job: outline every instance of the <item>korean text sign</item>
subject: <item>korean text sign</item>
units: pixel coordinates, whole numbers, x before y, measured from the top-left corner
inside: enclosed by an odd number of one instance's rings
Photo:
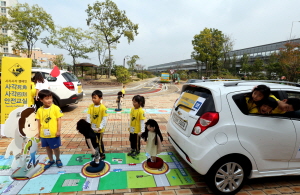
[[[25,105],[29,106],[28,101],[30,97],[31,88],[31,72],[32,60],[28,58],[5,57],[2,59],[1,82],[1,124],[4,124],[6,119],[7,119],[10,112],[19,107],[23,107]]]

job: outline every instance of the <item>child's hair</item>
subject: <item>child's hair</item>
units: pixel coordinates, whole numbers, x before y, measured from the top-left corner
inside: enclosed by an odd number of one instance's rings
[[[86,121],[87,120],[81,119],[77,122],[77,126],[76,128],[79,132],[80,133],[85,136],[92,132],[94,133],[93,129],[91,128],[91,124]]]
[[[104,97],[103,96],[103,94],[100,90],[96,90],[92,93],[91,97],[92,95],[92,97],[96,95],[97,96],[100,98]]]
[[[134,100],[139,103],[140,106],[143,107],[145,106],[145,100],[144,96],[136,95],[131,99]]]
[[[157,135],[159,136],[161,141],[163,141],[163,138],[159,127],[157,122],[153,119],[149,119],[145,124],[145,132],[142,133],[141,137],[146,141],[147,141],[148,135],[149,130],[147,128],[148,124],[150,127],[154,127],[155,129],[155,145],[157,145]]]
[[[36,72],[34,76],[35,80],[35,82],[44,83],[44,78],[42,74],[43,73],[37,72]]]
[[[123,85],[123,89],[124,88],[127,86]]]
[[[52,96],[52,92],[46,89],[42,89],[44,90],[39,91],[38,96],[40,100],[41,98],[41,100],[45,98],[46,97]]]
[[[268,97],[262,101],[261,105],[265,105],[269,106],[273,109],[274,109],[278,106],[278,102],[273,98],[272,97]]]
[[[27,108],[21,112],[21,117],[20,117],[18,122],[19,128],[19,133],[20,133],[22,137],[26,137],[26,135],[23,130],[23,129],[25,126],[26,118],[30,116],[31,114],[35,112],[35,109],[31,107],[29,108]]]
[[[255,91],[260,91],[263,95],[264,96],[263,99],[266,99],[268,96],[269,98],[269,96],[271,92],[269,87],[265,85],[259,85],[255,87],[252,91],[250,97],[250,99],[252,99],[252,95],[254,92]]]
[[[300,99],[296,98],[288,98],[286,103],[293,106],[294,111],[296,111],[300,109]]]

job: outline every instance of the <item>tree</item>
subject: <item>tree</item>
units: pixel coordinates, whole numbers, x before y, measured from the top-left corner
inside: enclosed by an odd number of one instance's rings
[[[231,68],[230,69],[232,70],[230,71],[233,76],[235,76],[237,72],[236,67],[237,55],[234,53],[232,57],[231,64]]]
[[[264,69],[264,63],[262,59],[260,58],[256,58],[253,64],[251,65],[249,65],[248,70],[251,74],[251,75],[249,79],[251,78],[252,79],[262,79],[263,77],[262,72]]]
[[[106,51],[108,50],[108,46],[106,41],[105,40],[104,36],[102,32],[94,28],[93,28],[91,32],[91,42],[97,53],[98,57],[99,65],[105,64],[104,63],[106,59],[105,54],[106,56]],[[116,45],[114,42],[111,46],[111,49],[116,49]]]
[[[129,65],[129,70],[131,70],[133,76],[133,72],[136,66],[137,59],[138,61],[140,59],[138,55],[133,55],[133,56],[129,58],[131,59],[127,61],[128,67]]]
[[[47,46],[49,45],[53,45],[58,48],[60,49],[64,49],[68,51],[73,60],[73,69],[75,75],[75,69],[76,59],[81,58],[85,59],[89,59],[89,58],[86,54],[94,51],[94,48],[87,43],[89,42],[91,38],[88,31],[84,31],[80,28],[75,28],[68,26],[70,27],[64,27],[66,28],[59,27],[55,34],[50,35],[50,36],[43,39],[43,44],[44,42]]]
[[[101,2],[97,1],[92,5],[89,4],[86,10],[88,16],[87,21],[87,25],[92,26],[103,33],[104,37],[108,47],[109,55],[109,76],[110,78],[112,65],[111,60],[111,46],[113,43],[117,44],[122,36],[126,37],[129,43],[134,40],[134,36],[138,35],[137,29],[138,31],[138,25],[131,22],[126,16],[125,11],[119,10],[117,6],[113,1],[109,0],[105,0],[105,2]]]
[[[32,50],[34,45],[39,38],[42,32],[46,31],[53,32],[55,28],[51,15],[46,12],[43,8],[36,5],[31,6],[26,3],[24,4],[17,4],[16,6],[10,7],[8,13],[10,17],[7,18],[3,15],[1,20],[6,20],[7,26],[8,29],[12,30],[13,34],[13,39],[15,43],[13,47],[15,50],[19,50],[26,54],[27,57],[30,58],[32,54]],[[23,43],[25,43],[25,49]]]
[[[130,79],[130,75],[128,71],[125,67],[121,66],[115,66],[116,71],[116,75],[117,81],[121,83],[125,83],[129,81]]]
[[[241,67],[241,71],[244,72],[244,75],[248,74],[246,73],[250,71],[249,68],[249,63],[248,65],[249,57],[247,53],[244,53],[240,60]]]
[[[277,57],[276,53],[272,53],[269,57],[268,61],[265,67],[266,73],[267,78],[271,80],[274,79],[280,75],[283,75],[283,72],[281,67],[278,61],[278,57]]]
[[[197,61],[203,62],[206,67],[206,76],[210,76],[208,75],[213,72],[216,68],[218,72],[219,66],[219,60],[222,55],[223,46],[225,39],[224,41],[224,36],[222,32],[216,29],[211,29],[205,28],[204,30],[194,36],[194,40],[192,40],[192,43],[194,51],[192,53],[191,57]]]
[[[292,82],[296,82],[298,78],[300,71],[300,44],[298,43],[290,42],[285,44],[285,48],[281,48],[278,54],[276,54],[277,58],[282,70],[283,75],[286,76],[287,80]]]
[[[232,40],[231,36],[227,35],[224,35],[224,41],[222,51],[223,56],[222,57],[223,64],[223,68],[229,69],[230,67],[229,68],[230,63],[230,59],[229,52],[233,50],[234,41]]]
[[[63,61],[65,60],[62,54],[59,55],[56,55],[56,56],[53,61],[53,64],[57,66],[62,69],[63,66],[67,64]]]

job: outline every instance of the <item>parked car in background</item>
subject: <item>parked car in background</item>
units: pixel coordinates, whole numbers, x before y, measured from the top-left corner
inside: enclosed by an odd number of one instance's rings
[[[187,83],[183,85],[181,94],[174,104],[167,126],[168,138],[171,143],[183,159],[200,174],[205,176],[205,179],[209,187],[217,194],[235,194],[241,189],[244,182],[249,178],[254,178],[287,175],[300,175],[300,114],[298,110],[281,115],[271,115],[249,114],[244,97],[246,93],[250,93],[254,86],[262,84],[269,86],[272,94],[280,100],[291,98],[300,98],[300,88],[293,86],[263,82],[231,81],[205,82],[199,82]]]
[[[83,91],[81,82],[78,79],[75,75],[67,71],[61,70],[60,71],[60,75],[57,77],[51,77],[50,73],[51,73],[52,69],[36,68],[32,68],[32,75],[33,77],[36,72],[41,72],[44,78],[48,80],[50,88],[53,94],[53,103],[61,107],[63,107],[72,104],[76,104],[83,99]]]

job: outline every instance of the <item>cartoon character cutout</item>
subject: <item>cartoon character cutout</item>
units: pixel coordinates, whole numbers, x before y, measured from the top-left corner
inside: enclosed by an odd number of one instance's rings
[[[36,120],[35,119],[35,109],[31,107],[23,106],[25,107],[21,107],[14,110],[10,113],[8,118],[5,123],[4,129],[4,133],[6,137],[9,137],[14,138],[8,146],[5,154],[5,158],[9,158],[10,154],[14,155],[15,157],[10,168],[15,169],[24,165],[25,163],[25,158],[24,151],[22,154],[23,145],[26,140],[26,138],[30,138],[37,134],[38,132],[38,124]],[[34,146],[31,150],[32,153],[34,148]],[[30,147],[29,150],[30,152]]]
[[[28,138],[28,140],[24,147],[23,151],[23,155],[27,155],[29,152],[30,156],[30,160],[25,168],[29,169],[32,165],[31,164],[32,161],[34,168],[38,163],[40,161],[36,161],[35,156],[38,148],[38,144],[41,140],[38,138],[34,137],[38,132],[38,123],[36,119],[35,118],[36,113],[34,108],[27,108],[21,113],[21,117],[19,120],[19,132],[22,137]]]

